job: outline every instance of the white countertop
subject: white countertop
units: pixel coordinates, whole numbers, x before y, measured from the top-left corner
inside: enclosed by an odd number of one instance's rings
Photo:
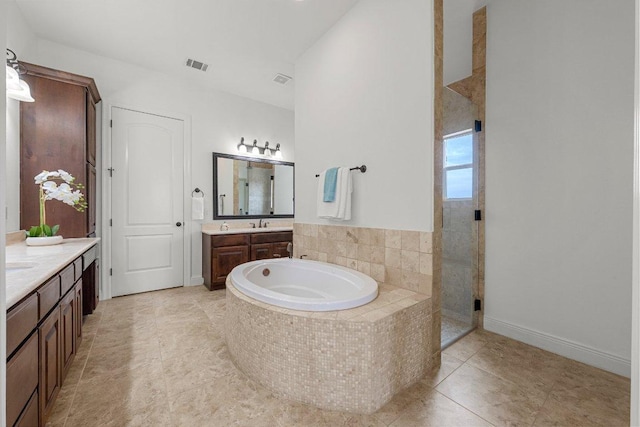
[[[203,234],[214,235],[241,234],[242,233],[257,233],[274,232],[293,231],[293,227],[289,226],[285,226],[281,227],[273,226],[275,227],[263,228],[232,228],[228,230],[222,230],[209,228],[201,230]]]
[[[6,246],[6,307],[10,308],[79,256],[98,242],[100,238],[77,238],[75,239],[64,239],[61,244],[50,246],[27,246],[25,241]]]

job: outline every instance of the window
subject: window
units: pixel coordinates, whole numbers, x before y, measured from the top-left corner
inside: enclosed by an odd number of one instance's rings
[[[471,199],[473,196],[473,134],[471,130],[461,132],[449,135],[444,137],[444,174],[443,179],[444,199]]]

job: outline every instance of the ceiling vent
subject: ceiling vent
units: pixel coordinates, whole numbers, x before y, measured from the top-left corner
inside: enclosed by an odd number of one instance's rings
[[[288,83],[292,78],[292,77],[279,73],[274,77],[273,81],[275,82],[283,85]]]
[[[186,66],[189,67],[205,72],[206,72],[209,66],[209,65],[199,61],[192,59],[187,59],[186,62]]]

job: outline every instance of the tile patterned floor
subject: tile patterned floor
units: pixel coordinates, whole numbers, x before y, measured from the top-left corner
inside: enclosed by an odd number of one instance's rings
[[[465,322],[443,314],[441,317],[441,345],[444,349],[474,328],[470,322]]]
[[[189,287],[118,298],[100,303],[98,312],[86,318],[84,339],[55,405],[48,426],[113,426],[361,426],[365,427],[399,426],[625,426],[629,424],[629,380],[488,332],[476,330],[445,350],[442,355],[442,365],[420,382],[401,393],[374,415],[356,415],[327,411],[279,398],[247,378],[235,368],[228,355],[223,337],[224,291],[209,292],[203,287]]]

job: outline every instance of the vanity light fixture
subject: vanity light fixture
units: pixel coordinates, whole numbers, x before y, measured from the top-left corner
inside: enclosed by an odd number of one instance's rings
[[[277,159],[282,159],[282,153],[280,149],[280,145],[278,142],[275,149],[270,147],[268,141],[266,142],[264,147],[260,147],[257,140],[255,138],[251,146],[244,143],[244,137],[242,137],[240,142],[237,146],[238,152],[242,154],[261,155],[265,157],[274,157]],[[249,147],[251,149],[249,152]]]
[[[17,55],[12,50],[7,48],[6,71],[6,95],[10,98],[25,102],[35,102],[31,95],[29,85],[23,80],[19,78],[20,74],[25,74],[26,71],[22,65],[20,65],[17,59]]]
[[[237,148],[239,153],[247,153],[247,147],[244,143],[244,137],[241,137],[241,141],[240,144],[238,144]]]

